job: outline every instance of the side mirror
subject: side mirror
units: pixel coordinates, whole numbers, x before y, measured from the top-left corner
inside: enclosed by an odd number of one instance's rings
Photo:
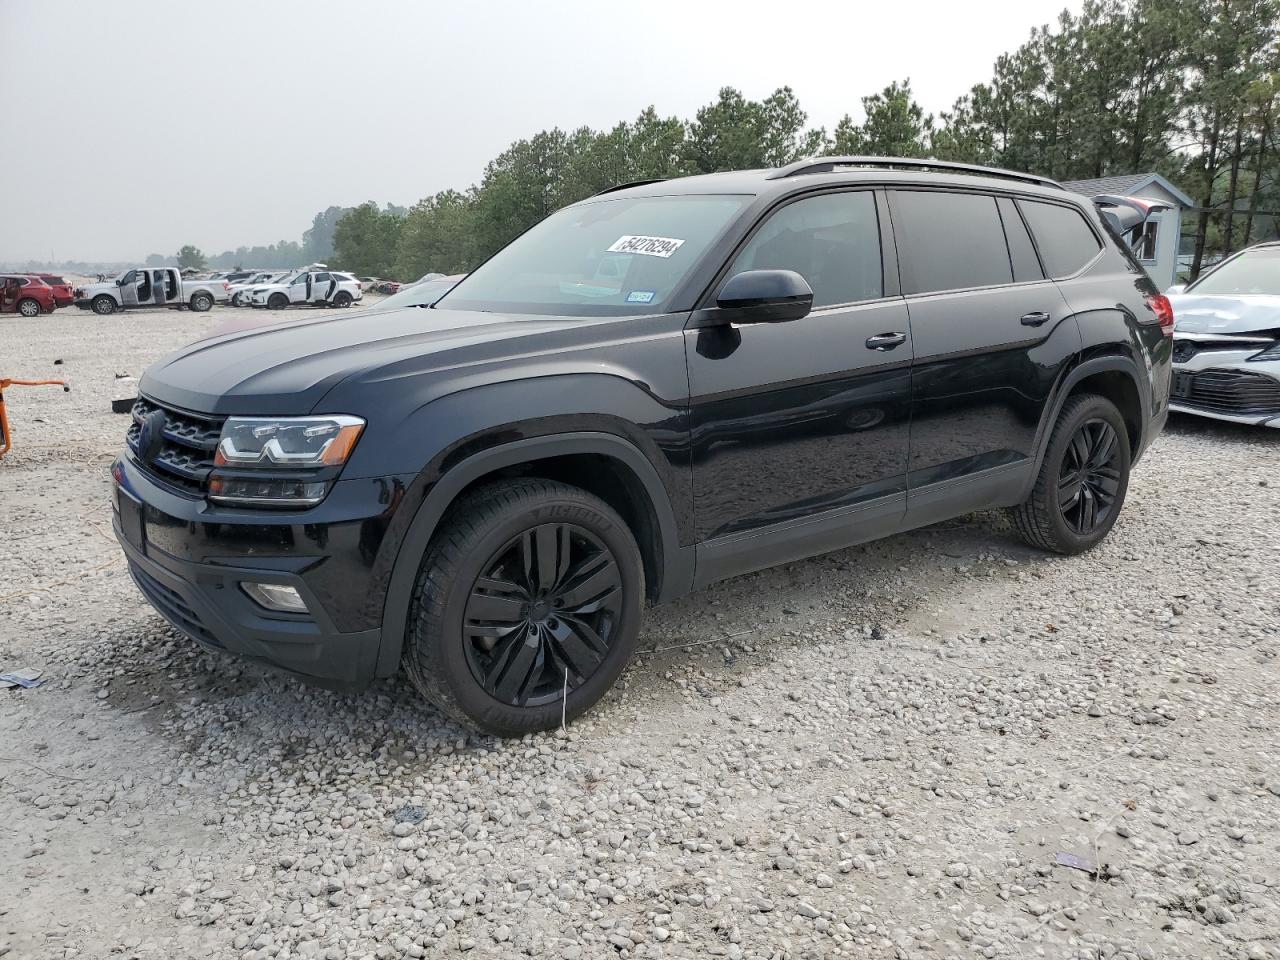
[[[698,326],[718,326],[733,323],[743,324],[788,322],[805,317],[812,308],[813,292],[806,280],[798,272],[787,270],[752,270],[735,275],[726,282],[718,295],[716,308],[700,311]]]
[[[1183,293],[1186,288],[1186,284],[1173,284],[1165,292],[1166,295],[1174,295]]]

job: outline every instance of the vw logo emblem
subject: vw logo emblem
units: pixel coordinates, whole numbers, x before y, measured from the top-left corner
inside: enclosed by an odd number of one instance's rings
[[[159,452],[163,442],[163,435],[166,419],[164,411],[157,409],[141,420],[138,441],[138,454],[144,462],[151,462]]]

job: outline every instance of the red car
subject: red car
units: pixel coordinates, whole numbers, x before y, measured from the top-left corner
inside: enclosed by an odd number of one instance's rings
[[[34,317],[43,312],[52,313],[57,306],[53,289],[39,278],[23,275],[0,275],[0,313],[15,312],[27,317]]]
[[[58,307],[64,307],[72,305],[75,300],[74,286],[65,280],[62,276],[48,273],[27,274],[42,281],[53,290],[55,302]]]

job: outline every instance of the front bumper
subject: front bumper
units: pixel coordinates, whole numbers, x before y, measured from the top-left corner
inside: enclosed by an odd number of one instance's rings
[[[1255,346],[1241,350],[1201,350],[1183,362],[1173,364],[1173,380],[1169,408],[1173,412],[1244,424],[1280,428],[1280,361],[1250,361],[1249,357],[1256,355],[1259,349]],[[1185,395],[1179,396],[1180,386]]]
[[[380,496],[367,497],[361,489],[372,481],[347,481],[355,489],[335,490],[324,505],[292,513],[244,510],[218,510],[205,503],[175,496],[157,485],[125,454],[114,466],[113,530],[125,554],[132,577],[145,598],[173,627],[205,649],[263,662],[316,684],[343,689],[360,689],[376,677],[394,672],[395,664],[380,663],[382,599],[386,589],[375,571],[389,514]],[[308,606],[306,615],[270,611],[249,598],[240,585],[247,582],[284,584],[295,588]]]

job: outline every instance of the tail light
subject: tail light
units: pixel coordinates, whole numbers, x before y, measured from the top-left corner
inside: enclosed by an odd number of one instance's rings
[[[1147,305],[1151,310],[1159,325],[1163,335],[1171,337],[1174,331],[1174,315],[1172,306],[1168,298],[1162,293],[1145,297]]]
[[[229,291],[230,287],[230,285],[228,282],[224,281],[223,283],[224,291]]]

